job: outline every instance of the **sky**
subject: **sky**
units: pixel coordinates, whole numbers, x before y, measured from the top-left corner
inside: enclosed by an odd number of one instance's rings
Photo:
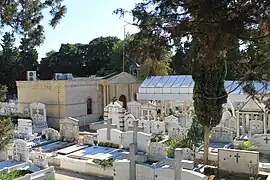
[[[44,58],[46,53],[52,50],[58,51],[62,43],[89,43],[93,39],[102,36],[116,36],[122,40],[124,36],[124,25],[126,24],[126,32],[130,33],[134,33],[137,31],[136,27],[129,25],[124,22],[132,22],[132,17],[128,15],[123,19],[119,19],[118,15],[113,14],[113,11],[118,8],[121,8],[129,10],[133,8],[136,2],[140,2],[140,0],[65,0],[65,4],[67,8],[67,14],[61,20],[60,24],[54,29],[48,25],[50,18],[48,12],[44,12],[44,18],[42,24],[45,30],[45,36],[46,38],[43,44],[38,48],[39,56],[39,61],[43,56]]]

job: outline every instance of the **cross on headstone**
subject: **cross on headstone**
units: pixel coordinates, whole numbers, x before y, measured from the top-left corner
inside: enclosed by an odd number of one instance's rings
[[[147,111],[147,115],[146,116],[147,120],[150,120],[151,116],[150,111]]]
[[[144,127],[144,122],[143,123],[142,121],[141,126]]]
[[[266,143],[267,145],[269,140],[270,140],[266,135],[266,138],[264,139]]]
[[[157,129],[161,128],[160,127],[159,123],[158,125],[157,123]]]
[[[236,159],[236,163],[239,163],[239,159],[240,157],[238,153],[234,156]]]
[[[155,138],[156,142],[160,141],[159,140],[159,137],[157,135]]]

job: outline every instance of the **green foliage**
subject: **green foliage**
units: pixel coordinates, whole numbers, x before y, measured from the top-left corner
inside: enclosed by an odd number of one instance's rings
[[[3,180],[13,180],[17,178],[22,177],[27,174],[29,174],[32,172],[28,170],[23,170],[15,169],[8,173],[0,173],[0,179]]]
[[[249,53],[248,48],[243,48],[240,53],[230,53],[230,58],[234,60],[233,65],[246,64],[249,70],[243,72],[242,76],[244,81],[257,80],[261,80],[269,76],[269,55],[266,49],[269,48],[269,39],[270,35],[269,22],[270,13],[269,15],[270,1],[206,1],[190,0],[188,1],[146,0],[141,3],[137,3],[131,12],[133,16],[133,21],[139,28],[140,39],[154,39],[156,46],[149,46],[143,50],[156,55],[152,56],[160,56],[160,51],[155,51],[160,47],[179,47],[184,43],[183,38],[192,43],[189,54],[192,60],[192,76],[195,83],[193,92],[193,96],[195,113],[199,122],[204,126],[205,132],[205,157],[204,161],[207,163],[208,144],[210,129],[220,123],[222,112],[222,105],[227,101],[227,94],[224,87],[224,81],[227,75],[228,70],[226,58],[230,50],[239,48],[239,42],[245,45],[251,46],[255,53]],[[123,16],[127,11],[118,8],[115,12]],[[250,88],[254,97],[257,92]],[[263,63],[266,67],[262,68]],[[265,48],[261,45],[268,46]],[[252,64],[252,69],[249,64]]]
[[[94,159],[93,162],[101,166],[103,170],[106,170],[106,168],[111,167],[113,166],[113,162],[116,161],[112,158],[108,158],[110,159],[99,160],[101,159]]]
[[[39,45],[43,42],[44,38],[44,29],[42,25],[41,26],[41,21],[44,17],[42,13],[44,9],[50,8],[49,12],[52,17],[50,23],[50,25],[54,27],[58,24],[60,19],[63,17],[66,12],[66,7],[62,5],[63,0],[47,0],[45,1],[2,1],[0,4],[0,15],[1,29],[11,29],[12,32],[18,33],[26,38],[31,40],[31,44],[35,46]]]
[[[242,150],[253,151],[257,148],[256,147],[252,145],[250,141],[245,141],[241,142],[238,146],[238,149]]]
[[[0,151],[4,149],[4,148],[10,141],[13,137],[13,124],[10,118],[1,117],[0,115]],[[6,87],[1,85],[0,86],[0,103],[3,100],[6,92]]]
[[[108,142],[100,142],[99,141],[98,146],[109,147],[110,148],[114,148],[118,149],[119,147],[119,145],[117,144],[112,143]]]
[[[202,144],[203,140],[203,135],[204,133],[203,128],[199,121],[198,121],[194,112],[194,108],[192,105],[188,110],[187,112],[189,115],[193,120],[192,124],[185,137],[181,139],[180,138],[176,138],[166,143],[168,148],[167,150],[168,154],[168,157],[174,157],[174,152],[176,148],[188,148],[193,149],[193,146],[198,147]]]

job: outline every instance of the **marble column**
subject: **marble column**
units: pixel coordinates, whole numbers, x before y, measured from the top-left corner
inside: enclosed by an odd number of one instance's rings
[[[240,115],[238,110],[236,113],[236,119],[237,123],[236,127],[237,125],[236,129],[237,133],[237,137],[240,137],[240,122],[238,121],[240,121],[239,117]]]
[[[111,129],[112,119],[111,118],[107,120],[107,141],[110,141],[111,139]]]
[[[175,180],[181,180],[181,174],[183,167],[183,162],[182,164],[183,156],[183,149],[181,148],[176,148],[175,151]]]

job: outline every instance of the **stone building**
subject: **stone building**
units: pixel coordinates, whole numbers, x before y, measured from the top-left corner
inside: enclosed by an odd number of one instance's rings
[[[91,122],[97,121],[103,114],[103,110],[106,105],[115,98],[123,102],[123,106],[126,107],[126,103],[136,98],[136,94],[140,85],[135,77],[128,73],[122,71],[122,73],[115,75],[104,77],[73,78],[72,80],[47,80],[25,81],[17,81],[18,99],[18,106],[19,112],[23,112],[25,108],[29,108],[29,105],[33,102],[40,102],[46,104],[48,126],[59,129],[59,120],[64,118],[71,117],[75,118],[79,120],[79,125],[83,126],[87,125]]]

